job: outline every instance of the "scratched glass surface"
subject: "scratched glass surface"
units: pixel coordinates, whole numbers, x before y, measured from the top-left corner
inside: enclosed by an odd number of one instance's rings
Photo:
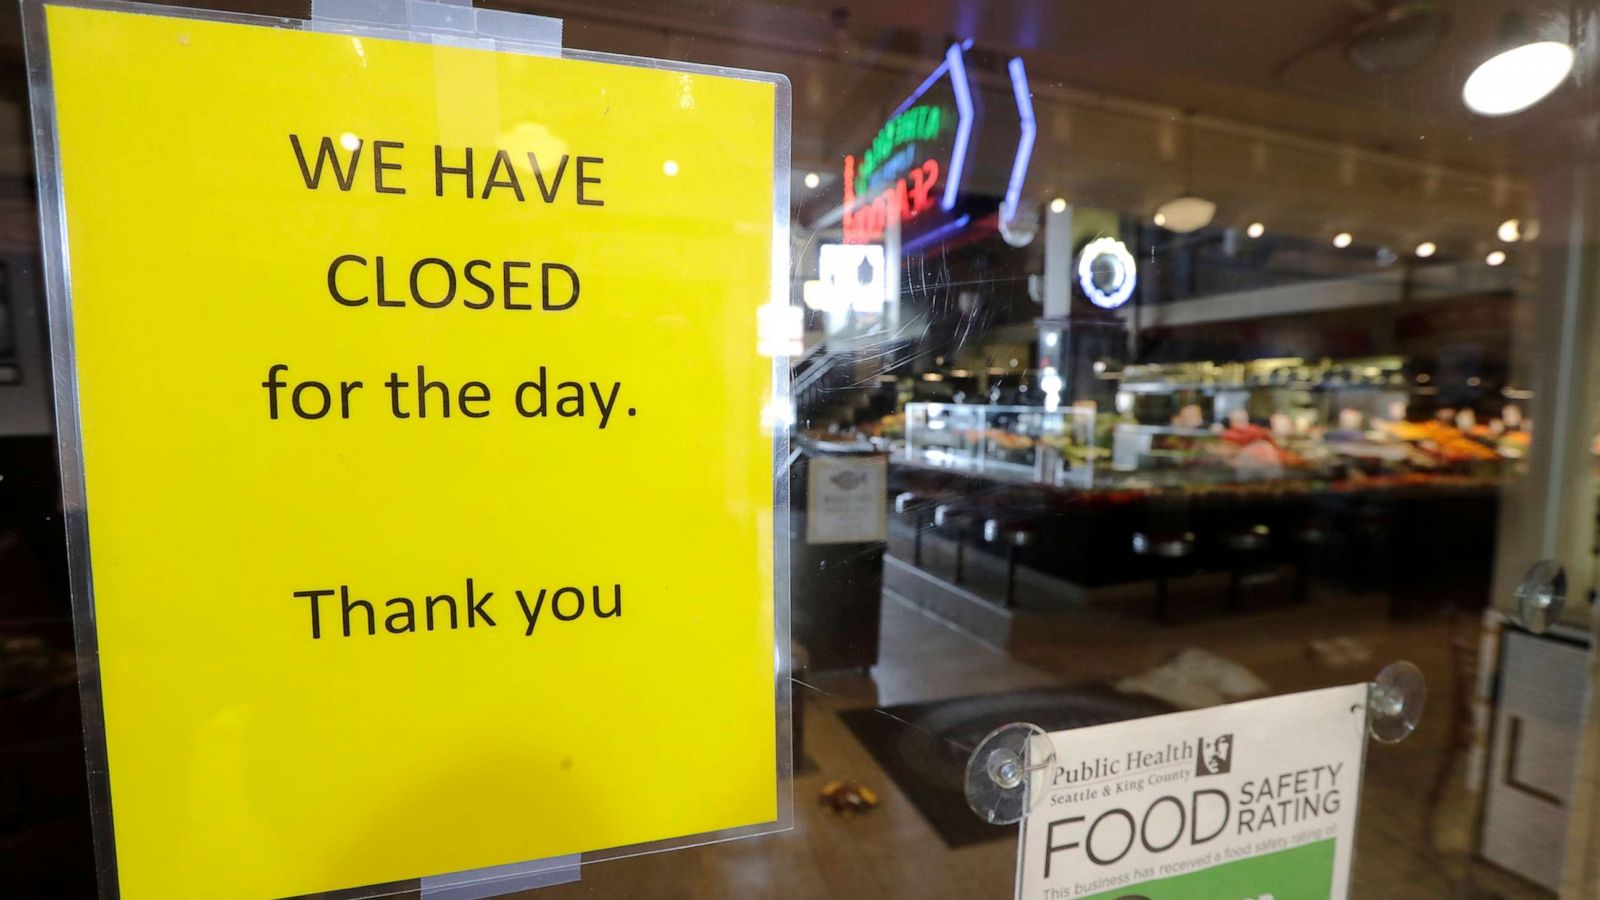
[[[762,317],[760,346],[789,357],[792,404],[768,411],[795,435],[785,467],[794,509],[775,529],[791,555],[795,828],[780,834],[581,866],[567,858],[521,873],[526,898],[999,898],[1013,895],[1018,828],[986,823],[968,806],[964,768],[986,734],[1012,722],[1058,731],[1368,680],[1396,659],[1417,665],[1430,701],[1407,741],[1369,748],[1362,779],[1351,897],[1600,897],[1590,639],[1596,548],[1599,146],[1600,7],[1592,3],[1387,0],[1096,5],[1024,0],[904,3],[495,0],[495,8],[562,18],[565,47],[784,74],[793,86],[788,309]],[[93,896],[95,890],[44,322],[35,180],[17,11],[5,12],[5,112],[0,122],[0,886],[7,897]],[[621,721],[594,745],[618,766],[643,748]],[[229,10],[307,19],[307,4],[234,0]],[[695,359],[657,376],[694,395]],[[437,885],[403,882],[397,895],[450,896]],[[662,542],[677,539],[673,513],[657,510]],[[1092,878],[1094,862],[1055,855]]]

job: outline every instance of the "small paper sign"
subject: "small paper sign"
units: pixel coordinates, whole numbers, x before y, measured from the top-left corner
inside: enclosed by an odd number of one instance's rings
[[[1018,900],[1176,900],[1198,898],[1261,900],[1342,900],[1347,894],[1366,736],[1365,683],[1052,734],[1057,759],[1045,776],[1045,794],[1022,825],[1017,894]]]
[[[811,459],[808,485],[807,544],[849,543],[883,541],[886,536],[886,507],[884,501],[886,486],[886,459],[881,456],[851,456],[831,457],[819,455]]]

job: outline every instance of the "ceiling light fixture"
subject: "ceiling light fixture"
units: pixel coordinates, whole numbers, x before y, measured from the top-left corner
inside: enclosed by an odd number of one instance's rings
[[[1575,58],[1574,49],[1562,40],[1540,40],[1524,17],[1517,13],[1508,13],[1502,21],[1497,53],[1477,66],[1464,83],[1462,91],[1463,102],[1472,111],[1485,116],[1503,116],[1516,113],[1535,105],[1563,84],[1572,70]]]
[[[1416,256],[1420,258],[1428,258],[1433,256],[1437,250],[1436,244],[1430,241],[1426,241],[1419,244],[1415,249]]]
[[[1340,232],[1334,236],[1332,240],[1333,246],[1339,249],[1344,249],[1349,247],[1353,241],[1353,236],[1348,232]]]
[[[1372,4],[1378,10],[1351,28],[1345,40],[1345,56],[1359,69],[1369,75],[1388,76],[1412,70],[1424,63],[1450,29],[1451,21],[1447,5],[1436,0],[1398,0],[1390,4]]]
[[[1180,233],[1193,232],[1210,224],[1216,211],[1216,203],[1188,194],[1163,203],[1156,213],[1156,224],[1169,230]]]
[[[1194,112],[1189,112],[1186,119],[1186,170],[1183,194],[1162,204],[1157,210],[1154,218],[1155,224],[1174,232],[1185,233],[1193,232],[1210,224],[1216,212],[1216,203],[1195,195],[1192,190],[1195,149],[1194,124]]]
[[[1500,224],[1497,230],[1497,235],[1502,242],[1511,243],[1517,242],[1521,237],[1521,224],[1519,220],[1513,218],[1505,221]]]
[[[1497,267],[1505,263],[1508,255],[1503,251],[1498,250],[1493,250],[1485,257],[1485,262],[1488,266]]]
[[[804,184],[809,189],[815,189],[820,186],[821,180],[820,175],[816,172],[808,172],[804,178]]]
[[[1248,236],[1253,239],[1257,239],[1263,236],[1265,231],[1263,223],[1259,222],[1253,222],[1247,228],[1246,232]]]
[[[1067,209],[1068,205],[1066,200],[1060,196],[1052,200],[1049,205],[1049,209],[1051,213],[1058,214],[1064,213]]]

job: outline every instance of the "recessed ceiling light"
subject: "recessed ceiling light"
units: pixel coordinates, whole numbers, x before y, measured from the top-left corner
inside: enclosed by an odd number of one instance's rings
[[[1436,244],[1430,241],[1424,241],[1415,248],[1415,254],[1420,258],[1427,258],[1433,256],[1437,250]]]
[[[1502,265],[1507,260],[1507,255],[1504,251],[1498,250],[1494,250],[1487,255],[1484,262],[1491,267],[1496,267]]]
[[[1185,172],[1182,194],[1161,204],[1156,211],[1155,223],[1159,226],[1178,233],[1189,233],[1200,229],[1210,224],[1216,212],[1216,203],[1196,195],[1193,190],[1196,139],[1195,130],[1195,111],[1186,113]]]
[[[1332,242],[1334,247],[1341,249],[1349,247],[1353,241],[1353,236],[1348,232],[1340,232],[1333,237]]]
[[[1249,238],[1256,239],[1262,237],[1265,231],[1263,223],[1259,222],[1253,222],[1247,228],[1246,232]]]
[[[1058,197],[1050,201],[1049,208],[1052,213],[1059,214],[1064,213],[1068,206],[1067,202],[1064,198]]]
[[[804,184],[809,189],[815,189],[821,184],[821,178],[819,174],[815,172],[808,172],[804,178]]]
[[[1190,194],[1165,202],[1157,211],[1155,219],[1157,225],[1179,233],[1187,233],[1195,231],[1211,223],[1216,210],[1216,203]]]
[[[1500,224],[1497,230],[1497,235],[1502,242],[1511,243],[1517,242],[1521,237],[1521,225],[1520,220],[1513,218],[1505,221]]]

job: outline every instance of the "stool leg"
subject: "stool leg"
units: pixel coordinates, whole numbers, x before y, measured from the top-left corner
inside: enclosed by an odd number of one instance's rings
[[[914,531],[913,544],[913,566],[921,568],[922,544],[922,534],[924,527],[923,515],[920,510],[913,513],[913,527]]]
[[[1303,604],[1309,601],[1309,593],[1310,570],[1313,559],[1313,555],[1308,551],[1302,551],[1298,556],[1295,563],[1294,598],[1296,604]]]
[[[958,585],[963,583],[964,573],[964,556],[965,538],[964,529],[955,529],[956,557],[953,582]]]
[[[1013,544],[1008,544],[1007,555],[1007,579],[1005,595],[1005,608],[1015,608],[1015,583],[1017,547]]]

